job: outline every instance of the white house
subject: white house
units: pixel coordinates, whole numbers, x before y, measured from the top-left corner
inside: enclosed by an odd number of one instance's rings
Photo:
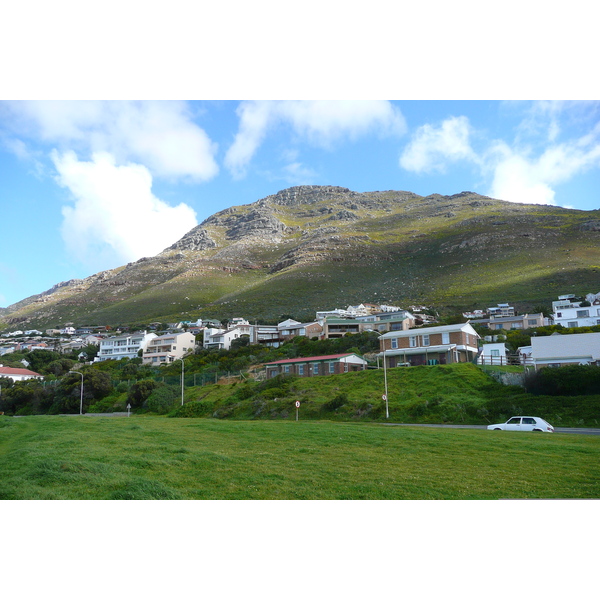
[[[559,367],[571,364],[584,364],[600,365],[600,333],[584,333],[580,334],[554,334],[550,336],[531,337],[531,357],[536,369],[545,366]]]
[[[567,328],[577,327],[592,326],[600,324],[600,300],[593,294],[588,295],[592,300],[589,306],[581,307],[581,301],[577,301],[573,295],[569,294],[560,296],[558,300],[552,302],[554,324],[559,324]]]
[[[229,350],[231,346],[232,341],[246,335],[250,337],[250,341],[253,341],[252,337],[253,331],[253,326],[249,324],[243,324],[227,330],[222,329],[206,328],[204,331],[204,338],[203,347],[207,349],[222,349]]]
[[[0,377],[6,377],[11,379],[14,381],[21,381],[31,379],[43,379],[43,375],[41,375],[28,369],[22,368],[5,367],[2,365],[0,365]]]
[[[514,307],[510,306],[506,303],[500,303],[495,307],[491,307],[487,309],[488,312],[491,317],[510,317],[515,315]]]
[[[177,334],[167,334],[156,337],[150,340],[143,352],[143,364],[157,365],[168,364],[194,351],[196,342],[195,337],[192,333],[186,332]]]
[[[478,364],[485,365],[507,365],[507,350],[504,343],[492,343],[488,344],[484,344],[477,360]]]
[[[100,346],[98,355],[94,358],[95,362],[113,359],[118,360],[124,358],[136,358],[140,350],[144,350],[149,342],[156,337],[156,333],[148,333],[144,331],[131,334],[125,334],[120,336],[107,338],[100,340]]]

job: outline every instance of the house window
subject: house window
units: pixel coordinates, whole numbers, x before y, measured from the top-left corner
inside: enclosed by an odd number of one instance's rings
[[[587,310],[578,310],[577,313],[577,318],[585,318],[589,317],[589,311]]]
[[[570,327],[574,328],[578,327],[578,325],[577,321],[572,321],[567,323],[567,327],[572,328]]]
[[[429,334],[424,334],[422,337],[423,346],[429,346],[430,344],[430,338]]]
[[[334,362],[330,362],[329,365],[329,372],[330,374],[334,374],[335,372],[335,364]]]
[[[495,356],[499,357],[500,356],[500,352],[499,349],[492,349],[490,352],[490,356]]]
[[[391,348],[393,349],[397,349],[398,347],[398,338],[392,338],[391,341]]]
[[[319,373],[319,363],[313,363],[313,373],[314,375],[318,375]]]
[[[447,333],[442,333],[442,344],[449,344],[450,342],[450,334],[446,332]]]
[[[304,364],[300,364],[299,366],[298,364],[298,374],[300,375],[304,375]]]
[[[561,312],[557,312],[557,318],[561,318],[562,317],[562,313]]]
[[[284,372],[286,373],[290,373],[290,365],[285,365],[284,368]]]
[[[534,328],[537,324],[537,320],[535,319],[529,319],[528,321],[528,325],[530,326],[534,326]]]
[[[349,368],[349,367],[348,363],[344,363],[344,372],[348,372]]]
[[[409,339],[409,343],[410,347],[417,347],[417,336],[410,336]]]

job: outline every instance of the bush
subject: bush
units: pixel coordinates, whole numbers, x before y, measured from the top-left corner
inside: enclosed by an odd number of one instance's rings
[[[176,400],[179,396],[179,388],[167,385],[163,385],[153,390],[147,401],[147,406],[150,411],[160,414],[165,414],[171,410],[174,407]]]
[[[600,394],[600,367],[589,365],[571,365],[558,368],[546,367],[528,374],[524,381],[527,392],[537,395],[570,396]]]
[[[209,414],[213,410],[214,406],[213,402],[203,401],[191,401],[179,407],[169,415],[170,417],[185,418],[192,418],[203,417]]]
[[[334,411],[342,406],[348,402],[347,394],[341,393],[336,396],[332,399],[323,403],[322,408],[323,411],[328,412]]]
[[[160,385],[155,381],[150,379],[143,379],[133,384],[129,390],[127,398],[132,407],[139,407],[148,399],[153,390]]]

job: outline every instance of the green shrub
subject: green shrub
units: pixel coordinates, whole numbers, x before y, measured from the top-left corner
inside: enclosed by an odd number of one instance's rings
[[[330,400],[323,403],[322,410],[326,412],[331,412],[336,410],[341,407],[349,401],[346,393],[340,393]]]
[[[149,397],[153,390],[159,386],[159,383],[150,379],[143,379],[133,384],[129,390],[127,398],[132,407],[137,407],[142,405]]]
[[[176,400],[179,396],[179,389],[176,387],[166,385],[162,385],[154,389],[147,400],[147,408],[151,411],[160,414],[165,414],[171,410],[174,407]]]
[[[169,414],[169,417],[184,418],[190,418],[205,417],[214,409],[214,405],[212,402],[204,401],[192,401],[186,403],[182,406],[177,407],[174,411]]]

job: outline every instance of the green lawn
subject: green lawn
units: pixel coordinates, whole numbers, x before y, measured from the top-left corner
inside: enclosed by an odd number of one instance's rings
[[[518,433],[388,426],[364,423],[335,423],[324,421],[228,421],[207,419],[172,419],[160,417],[76,417],[38,416],[18,418],[0,417],[0,499],[480,499],[521,498],[600,498],[600,437],[565,434],[539,435]]]

